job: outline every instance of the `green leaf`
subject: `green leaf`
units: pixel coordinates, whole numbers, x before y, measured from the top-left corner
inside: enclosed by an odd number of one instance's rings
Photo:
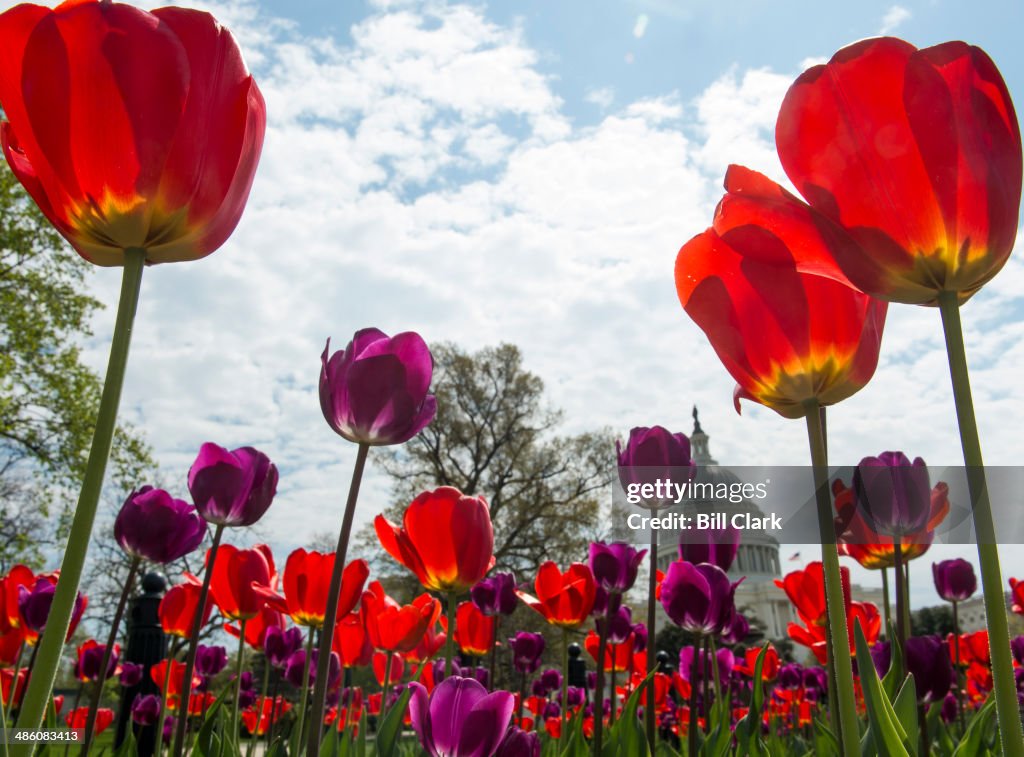
[[[332,724],[327,730],[320,744],[319,753],[324,757],[341,757],[342,753],[342,749],[341,744],[342,740],[335,724]]]
[[[359,726],[359,731],[354,746],[354,757],[366,757],[366,737],[368,728],[365,708],[361,714]]]
[[[875,670],[868,645],[859,624],[855,624],[856,655],[862,688],[865,700],[871,734],[878,751],[888,757],[908,757],[916,753],[916,746],[909,743],[906,733],[901,726],[892,705],[883,688]]]
[[[909,674],[899,691],[893,704],[893,708],[898,722],[904,729],[913,753],[917,751],[917,747],[920,743],[920,736],[916,690],[916,683],[913,675]]]
[[[650,674],[634,688],[627,700],[619,718],[609,730],[606,741],[602,748],[602,755],[648,755],[650,751],[647,742],[645,730],[637,715],[640,698],[646,686],[654,677],[656,671]]]
[[[898,640],[894,624],[890,622],[889,626],[890,652],[891,659],[889,668],[882,680],[882,686],[890,701],[894,700],[906,675],[903,652]]]
[[[995,716],[995,698],[990,694],[989,698],[983,706],[971,719],[964,735],[953,754],[953,757],[979,757],[990,754],[990,750],[985,746],[989,729],[994,726]]]
[[[839,742],[836,736],[825,722],[822,717],[815,717],[813,722],[814,734],[814,754],[818,756],[823,756],[832,757],[840,754]]]
[[[562,734],[568,736],[564,746],[558,741],[561,748],[560,757],[588,757],[589,751],[587,743],[582,730],[582,723],[583,719],[581,715],[578,715],[569,721],[571,726],[567,733]]]
[[[762,648],[756,660],[752,679],[753,687],[750,707],[746,715],[736,723],[735,734],[737,741],[737,756],[752,755],[759,757],[767,754],[766,746],[761,738],[761,724],[764,693],[762,674],[763,665],[770,645],[766,643]]]
[[[401,733],[405,711],[412,693],[412,689],[407,687],[402,693],[398,700],[389,710],[378,728],[376,740],[377,757],[394,757],[399,734]]]
[[[120,746],[114,752],[113,757],[135,757],[137,754],[137,745],[133,730],[130,723],[126,730],[126,735]]]

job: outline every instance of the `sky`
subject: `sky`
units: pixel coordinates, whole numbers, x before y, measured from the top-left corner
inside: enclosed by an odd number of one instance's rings
[[[232,239],[206,260],[147,269],[121,409],[122,417],[144,429],[171,490],[184,497],[186,472],[202,442],[262,448],[282,472],[278,496],[257,533],[282,555],[322,533],[337,533],[355,450],[324,423],[316,397],[321,355],[328,336],[339,350],[357,329],[373,325],[389,333],[410,330],[472,350],[508,341],[522,348],[525,367],[543,378],[550,405],[564,409],[566,434],[608,426],[622,438],[637,424],[690,432],[692,405],[697,404],[715,456],[724,465],[805,464],[808,454],[804,425],[748,403],[739,417],[732,407],[733,382],[677,300],[672,273],[678,247],[709,225],[727,164],[740,162],[788,185],[772,142],[775,117],[786,88],[802,70],[858,39],[888,32],[922,47],[957,38],[983,47],[1002,70],[1012,95],[1024,92],[1024,62],[1018,39],[1024,12],[1020,2],[783,2],[687,0],[473,2],[231,0],[195,6],[210,10],[235,33],[268,103],[268,133],[248,207]],[[940,466],[962,460],[937,310],[896,305],[890,309],[878,371],[864,391],[830,410],[830,456],[845,465],[886,449],[900,449]],[[1017,465],[1024,408],[1019,379],[1024,369],[1024,265],[1019,252],[963,312],[978,418],[988,464]],[[85,358],[101,372],[105,364],[120,271],[97,268],[88,284],[110,307],[96,316]],[[356,523],[366,522],[389,503],[390,490],[371,456]],[[928,557],[915,564],[914,604],[934,604]],[[1004,549],[1004,574],[1024,576],[1021,551]],[[972,557],[973,547],[933,551]],[[877,577],[855,570],[855,582],[877,583]]]

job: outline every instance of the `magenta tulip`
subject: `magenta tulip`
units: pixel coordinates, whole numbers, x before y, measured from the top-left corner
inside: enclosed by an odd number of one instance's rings
[[[330,355],[330,339],[323,353],[319,394],[324,417],[335,432],[351,442],[372,445],[390,445],[404,443],[416,435],[432,421],[436,413],[436,398],[428,393],[433,371],[433,360],[425,341],[416,332],[404,332],[390,337],[373,327],[357,332],[344,350]]]

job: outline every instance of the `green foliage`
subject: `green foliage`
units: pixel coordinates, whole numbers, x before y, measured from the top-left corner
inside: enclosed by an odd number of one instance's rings
[[[617,755],[635,755],[639,757],[650,753],[644,728],[637,714],[641,695],[649,681],[654,677],[655,673],[651,673],[644,681],[635,687],[627,700],[619,717],[608,731],[607,739],[602,748],[604,757],[613,757]]]
[[[938,606],[921,608],[911,614],[911,636],[938,635],[943,638],[954,631],[952,609],[948,603]]]
[[[83,292],[89,265],[71,250],[43,217],[4,163],[0,168],[0,570],[17,560],[36,563],[53,530],[47,516],[71,511],[66,503],[51,514],[53,493],[77,492],[86,464],[102,384],[99,377],[82,362],[80,344],[90,333],[89,320],[102,303]],[[123,423],[117,430],[111,464],[113,480],[133,486],[140,472],[153,465],[139,435]]]

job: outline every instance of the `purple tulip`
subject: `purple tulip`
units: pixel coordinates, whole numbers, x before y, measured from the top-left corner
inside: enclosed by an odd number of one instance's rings
[[[144,727],[154,725],[159,717],[161,710],[161,700],[160,696],[153,694],[145,695],[137,694],[134,699],[131,706],[131,717],[134,722]]]
[[[826,671],[823,667],[817,666],[804,668],[803,675],[803,683],[807,697],[813,700],[818,700],[824,697],[828,689],[828,676]]]
[[[267,629],[263,642],[263,649],[266,656],[271,665],[276,668],[282,668],[286,666],[290,657],[303,646],[303,635],[301,629],[294,627],[285,630],[272,626]]]
[[[958,707],[957,698],[953,692],[950,692],[944,697],[940,712],[940,716],[945,723],[949,724],[957,719]]]
[[[146,485],[131,493],[126,499],[114,522],[114,535],[117,542],[126,553],[135,557],[163,564],[172,562],[197,549],[206,534],[206,524],[199,515],[195,507],[182,500],[174,499],[166,491]]]
[[[634,644],[633,649],[634,653],[642,652],[646,650],[648,641],[648,636],[646,624],[642,623],[638,623],[633,625]]]
[[[560,691],[562,684],[562,673],[557,669],[553,668],[549,668],[542,671],[539,679],[547,691],[547,692]]]
[[[162,740],[164,744],[170,744],[173,738],[177,722],[176,717],[170,715],[165,718],[162,736]]]
[[[724,684],[730,676],[735,665],[735,656],[727,647],[717,650],[715,657],[717,662],[719,678]],[[694,683],[691,679],[694,657],[694,646],[685,646],[680,649],[679,658],[679,673],[682,678],[689,683]],[[700,649],[697,660],[698,672],[698,683],[702,682],[705,675],[713,676],[714,674],[709,665],[704,650]]]
[[[495,753],[496,757],[540,757],[541,749],[540,736],[535,732],[526,732],[513,725],[507,733]]]
[[[241,710],[243,710],[255,704],[259,695],[254,689],[250,688],[251,689],[243,689],[239,691],[238,705]],[[314,670],[312,674],[316,674]]]
[[[942,699],[951,688],[955,678],[947,643],[937,636],[908,637],[904,649],[904,655],[907,671],[914,675],[918,701],[933,702]]]
[[[484,615],[489,616],[512,614],[518,605],[518,598],[515,592],[516,584],[514,573],[507,573],[496,573],[483,579],[471,588],[470,592],[471,600]]]
[[[99,679],[102,660],[106,650],[106,645],[97,644],[82,650],[74,666],[74,676],[80,680],[93,681]],[[103,677],[104,680],[112,676],[116,669],[119,657],[119,648],[116,644],[109,660],[106,673]]]
[[[303,679],[306,657],[306,652],[303,648],[290,655],[285,667],[284,676],[288,683],[297,688],[301,688]],[[341,669],[340,658],[337,653],[332,651],[328,669],[328,689],[334,689],[339,685],[341,678]],[[316,681],[318,650],[313,648],[309,670],[308,686],[312,688]]]
[[[543,651],[545,647],[545,640],[542,635],[528,632],[518,632],[513,638],[509,639],[509,646],[512,652],[513,667],[515,671],[524,674],[532,674],[539,668]]]
[[[561,715],[561,708],[559,703],[554,701],[549,701],[545,704],[541,714],[541,720],[547,720],[553,718],[558,719]]]
[[[252,671],[244,671],[241,673],[239,687],[241,691],[254,691],[254,681]]]
[[[621,644],[625,642],[633,632],[633,626],[631,612],[631,608],[622,605],[615,614],[609,617],[607,625],[608,643],[613,644]]]
[[[912,463],[903,452],[884,452],[877,457],[865,457],[856,467],[853,478],[853,489],[858,508],[869,526],[877,533],[892,536],[908,536],[925,530],[931,514],[931,501],[932,493],[927,466],[919,456]]]
[[[1010,641],[1011,652],[1015,660],[1019,666],[1024,666],[1024,635],[1018,635]]]
[[[730,525],[723,529],[702,529],[680,532],[680,541],[678,551],[680,559],[696,564],[705,563],[715,564],[727,573],[736,558],[740,543],[740,531]]]
[[[332,429],[348,441],[373,445],[390,445],[404,443],[424,429],[436,415],[436,398],[428,393],[433,371],[433,361],[430,351],[420,335],[414,332],[404,332],[390,338],[378,329],[368,328],[357,332],[344,350],[330,355],[330,339],[323,353],[319,390],[321,406],[325,418]]]
[[[541,679],[539,678],[533,681],[531,685],[531,693],[535,696],[543,698],[548,696],[550,691]]]
[[[630,545],[622,542],[615,542],[608,544],[601,542],[592,542],[589,549],[589,565],[597,583],[610,593],[625,593],[635,584],[639,566],[648,550],[638,551]]]
[[[880,678],[884,677],[887,673],[891,666],[891,644],[887,641],[878,641],[870,650],[872,661],[877,674]]]
[[[226,649],[222,646],[213,646],[199,645],[196,650],[195,669],[195,673],[205,678],[210,678],[218,674],[227,666],[228,660]]]
[[[44,631],[56,589],[56,585],[45,578],[38,578],[31,591],[24,586],[18,586],[18,605],[19,611],[28,628],[40,634]],[[77,592],[68,634],[72,633],[85,609],[87,602],[83,595]]]
[[[576,707],[581,705],[585,700],[585,692],[583,688],[572,686],[567,686],[567,707]]]
[[[589,690],[594,690],[596,686],[597,675],[595,671],[587,671],[586,676],[586,688]]]
[[[803,685],[804,677],[804,670],[802,666],[796,663],[788,663],[780,667],[776,682],[778,686],[784,689],[795,689],[799,688]]]
[[[676,561],[671,564],[662,584],[660,601],[670,619],[685,630],[702,635],[718,635],[729,625],[734,611],[734,593],[740,582],[731,583],[723,570],[717,566],[707,563],[696,565],[683,561]]]
[[[122,663],[119,679],[120,685],[125,688],[130,688],[139,684],[142,680],[145,670],[145,666],[127,661]]]
[[[949,602],[963,601],[970,598],[977,589],[977,580],[972,564],[961,558],[940,561],[932,564],[934,581],[937,592],[942,599]]]
[[[413,691],[409,704],[411,722],[422,746],[433,757],[493,757],[503,740],[512,717],[514,698],[510,692],[500,690],[490,693],[477,681],[453,676],[444,680],[428,695],[426,688],[417,682],[409,684]]]
[[[631,430],[625,449],[617,440],[616,445],[620,482],[629,494],[631,485],[635,487],[647,484],[656,484],[658,480],[670,480],[678,485],[693,478],[696,469],[691,457],[690,441],[684,433],[673,434],[662,426],[636,427]],[[655,501],[656,506],[661,506],[661,501]]]
[[[230,451],[215,444],[208,442],[203,444],[188,474],[188,487],[201,516],[209,523],[234,527],[248,526],[258,521],[270,506],[275,495],[278,481],[278,470],[265,454],[251,447],[243,447]]]
[[[750,625],[748,620],[740,613],[737,611],[732,614],[730,622],[722,635],[722,641],[728,644],[736,644],[743,643],[750,633]]]

